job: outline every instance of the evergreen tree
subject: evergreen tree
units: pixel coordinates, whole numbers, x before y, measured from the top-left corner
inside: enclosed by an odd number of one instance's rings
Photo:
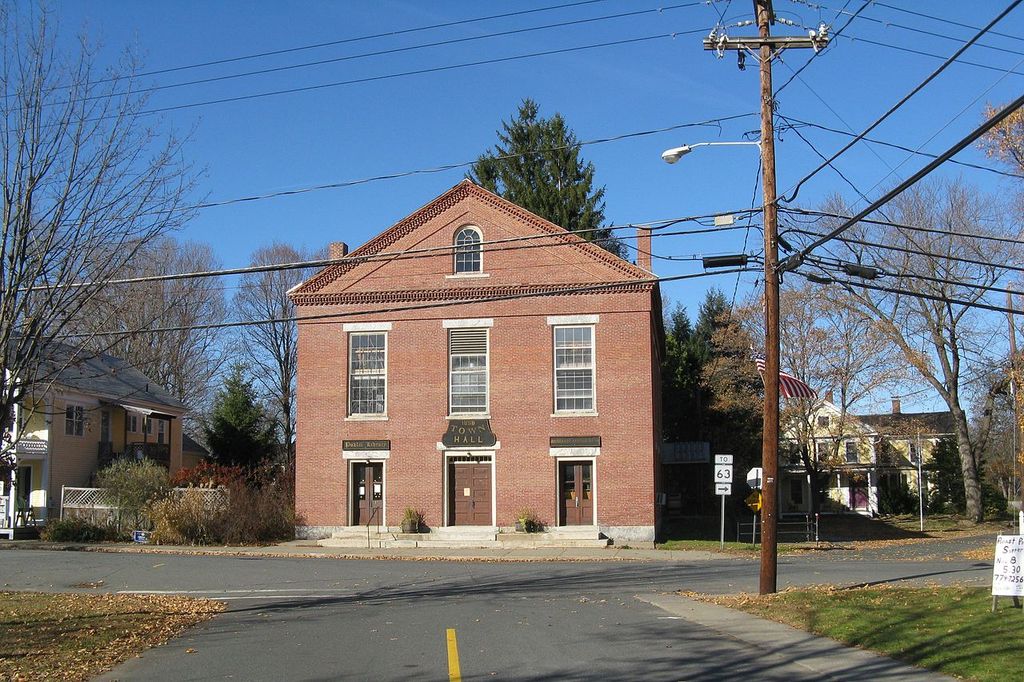
[[[517,117],[502,123],[502,130],[497,131],[499,141],[494,148],[481,155],[466,175],[470,180],[508,200],[570,231],[585,231],[580,236],[596,243],[616,255],[622,255],[622,244],[612,236],[609,229],[600,227],[604,217],[604,188],[594,188],[594,165],[580,159],[580,144],[559,113],[548,119],[539,116],[537,103],[527,97],[519,107]]]
[[[215,397],[209,423],[204,426],[205,435],[213,457],[217,463],[229,466],[253,467],[272,457],[278,447],[274,422],[258,402],[256,391],[245,375],[245,365],[236,363]]]
[[[932,486],[929,499],[929,509],[934,512],[965,513],[966,501],[960,455],[957,439],[950,437],[940,439],[932,453],[932,461],[925,466]]]

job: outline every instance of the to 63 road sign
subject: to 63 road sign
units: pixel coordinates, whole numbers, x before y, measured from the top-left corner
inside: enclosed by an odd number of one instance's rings
[[[714,480],[716,484],[723,483],[731,483],[733,479],[733,466],[730,464],[716,464],[714,470]]]

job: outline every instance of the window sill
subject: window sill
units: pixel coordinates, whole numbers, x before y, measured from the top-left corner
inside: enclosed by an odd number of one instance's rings
[[[445,417],[446,420],[459,419],[490,419],[491,417],[489,413],[458,413],[454,414],[450,414]]]
[[[467,279],[488,278],[491,276],[490,273],[461,273],[457,274],[453,274],[445,275],[445,279]]]
[[[350,415],[345,417],[344,421],[388,421],[388,415],[384,414],[385,415]]]
[[[556,412],[549,415],[553,418],[576,417],[595,417],[600,416],[596,410],[590,411],[572,411]]]

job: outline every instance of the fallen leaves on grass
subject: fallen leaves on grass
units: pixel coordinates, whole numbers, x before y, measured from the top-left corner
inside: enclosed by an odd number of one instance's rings
[[[20,680],[43,679],[86,680],[151,647],[164,643],[184,630],[208,619],[225,608],[222,603],[176,596],[7,592],[0,592],[0,679]]]

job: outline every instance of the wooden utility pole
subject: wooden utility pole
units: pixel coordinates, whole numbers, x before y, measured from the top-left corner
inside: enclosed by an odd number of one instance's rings
[[[1011,496],[1016,496],[1017,490],[1018,470],[1020,439],[1020,400],[1018,393],[1021,389],[1018,380],[1019,359],[1017,352],[1015,328],[1013,312],[1013,294],[1008,291],[1007,295],[1008,323],[1010,359],[1010,384],[1013,403],[1013,422],[1012,441],[1013,451],[1012,455]]]
[[[769,30],[774,18],[771,0],[753,0],[759,34],[757,38],[734,38],[715,34],[704,40],[704,48],[721,53],[725,50],[738,50],[743,54],[757,50],[760,66],[761,135],[765,274],[764,279],[765,353],[762,459],[763,476],[762,489],[762,536],[759,594],[773,593],[777,591],[778,451],[780,427],[779,420],[779,377],[780,365],[778,235],[774,138],[774,105],[772,79],[772,61],[777,53],[788,46],[819,49],[828,41],[824,31],[813,37],[772,37]]]

